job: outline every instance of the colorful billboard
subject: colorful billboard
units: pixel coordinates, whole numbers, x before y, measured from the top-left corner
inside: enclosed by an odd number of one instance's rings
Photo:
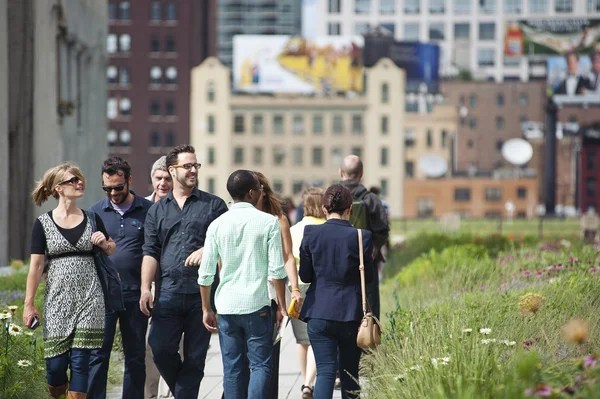
[[[234,89],[242,92],[259,93],[288,92],[310,94],[314,93],[363,92],[363,63],[362,58],[363,38],[359,36],[354,37],[332,36],[320,37],[310,40],[300,37],[281,35],[236,35],[233,40],[233,67]]]
[[[571,52],[582,53],[590,53],[600,40],[600,19],[536,19],[534,20],[526,20],[508,21],[505,28],[504,54],[508,57],[519,57],[523,56],[530,57],[561,55]]]
[[[598,101],[600,98],[600,51],[595,51],[588,55],[580,55],[576,53],[568,53],[564,56],[552,56],[547,58],[547,70],[548,94],[556,97],[561,95],[560,102],[581,102],[587,99]]]
[[[430,43],[423,43],[411,41],[397,41],[390,37],[365,36],[365,52],[364,61],[366,67],[371,67],[377,63],[380,59],[385,57],[389,58],[399,67],[405,70],[406,74],[406,92],[420,92],[435,93],[439,92],[439,74],[440,50],[438,45]]]

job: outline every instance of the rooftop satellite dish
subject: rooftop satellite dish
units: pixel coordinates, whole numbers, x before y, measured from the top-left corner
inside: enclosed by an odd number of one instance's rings
[[[428,154],[423,156],[419,160],[419,167],[422,172],[428,177],[434,178],[441,177],[446,174],[448,168],[448,164],[446,160],[442,156],[435,154]]]
[[[502,147],[501,153],[506,160],[512,164],[517,165],[523,165],[527,163],[532,158],[533,154],[533,148],[529,142],[525,140],[518,138],[507,140]]]

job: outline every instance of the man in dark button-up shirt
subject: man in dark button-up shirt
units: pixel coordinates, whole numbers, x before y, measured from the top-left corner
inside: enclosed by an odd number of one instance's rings
[[[196,187],[199,167],[194,148],[188,145],[175,147],[167,156],[166,163],[173,182],[173,189],[167,196],[152,206],[148,213],[145,226],[145,241],[143,249],[142,284],[140,308],[147,315],[152,315],[152,321],[149,342],[157,368],[176,398],[197,398],[200,383],[204,375],[204,366],[211,334],[204,328],[201,298],[199,293],[198,274],[207,229],[211,222],[228,210],[225,202],[218,197],[200,190]],[[158,269],[154,303],[149,288]],[[183,362],[178,351],[181,334],[185,334]]]
[[[117,322],[119,322],[125,358],[123,398],[144,399],[145,365],[145,338],[148,321],[139,308],[141,280],[142,248],[144,241],[144,226],[147,213],[153,203],[129,190],[132,181],[130,165],[120,157],[110,157],[102,165],[102,184],[107,197],[92,206],[90,210],[99,215],[103,222],[109,235],[114,239],[117,249],[111,257],[120,274],[123,290],[125,310],[118,312],[107,312],[105,319],[105,330],[102,348],[92,351],[90,361],[88,399],[104,399],[106,395],[106,388],[109,363]]]

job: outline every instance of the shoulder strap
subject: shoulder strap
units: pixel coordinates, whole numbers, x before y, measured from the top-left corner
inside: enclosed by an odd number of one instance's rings
[[[357,201],[361,201],[364,200],[364,199],[369,192],[369,190],[365,188],[364,187],[356,198],[355,196],[355,200]]]
[[[361,283],[362,303],[363,313],[366,314],[367,312],[366,286],[365,281],[364,262],[363,247],[362,230],[357,228],[359,244],[359,259],[360,261],[359,266]]]

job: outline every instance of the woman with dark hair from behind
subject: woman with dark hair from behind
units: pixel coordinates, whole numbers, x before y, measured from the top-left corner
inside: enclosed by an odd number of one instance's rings
[[[342,398],[358,398],[360,388],[358,384],[359,362],[362,351],[357,345],[357,335],[360,322],[363,316],[359,264],[359,246],[357,230],[348,221],[352,208],[353,196],[346,187],[338,184],[328,187],[323,198],[323,210],[327,220],[324,224],[306,226],[300,249],[300,263],[299,276],[303,282],[310,283],[300,317],[308,323],[307,329],[316,362],[317,376],[314,394],[314,399],[332,399],[336,370],[339,369],[342,393]],[[375,276],[372,261],[372,235],[370,231],[362,230],[365,279],[370,282]]]

